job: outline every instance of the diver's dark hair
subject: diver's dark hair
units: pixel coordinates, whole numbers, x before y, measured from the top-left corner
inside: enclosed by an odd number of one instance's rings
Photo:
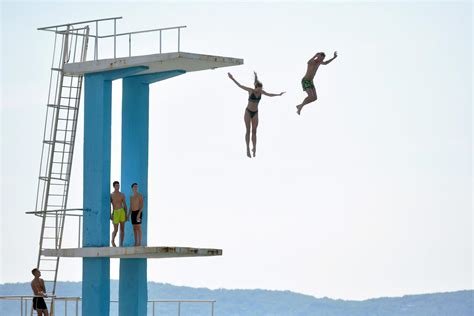
[[[327,57],[326,56],[324,52],[321,52],[318,54],[322,55],[323,58]]]
[[[31,272],[34,276],[35,274],[35,272],[40,270],[37,269],[39,268],[34,268],[34,270],[33,268]]]
[[[261,82],[258,79],[257,73],[254,70],[254,86],[257,87],[261,87],[263,86]]]
[[[133,183],[131,186],[132,189],[135,185],[139,185],[137,183]]]
[[[120,184],[119,183],[118,181],[114,181],[113,183],[113,187],[115,187],[116,184]]]

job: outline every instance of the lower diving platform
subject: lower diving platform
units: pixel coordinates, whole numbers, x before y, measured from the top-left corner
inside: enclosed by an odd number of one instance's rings
[[[222,256],[222,249],[197,248],[183,247],[152,247],[139,246],[135,247],[95,247],[73,248],[51,249],[42,249],[42,256],[53,257],[78,257],[101,258],[144,258],[155,259],[166,258],[189,257]]]

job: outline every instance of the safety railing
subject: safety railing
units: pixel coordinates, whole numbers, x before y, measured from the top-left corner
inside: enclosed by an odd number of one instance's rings
[[[185,304],[210,304],[211,306],[211,316],[214,316],[214,306],[216,302],[215,300],[179,300],[175,299],[175,300],[170,299],[168,300],[149,300],[147,301],[148,305],[148,307],[151,307],[151,315],[154,316],[159,314],[157,313],[156,312],[156,305],[161,304],[175,304],[176,306],[176,310],[177,314],[175,315],[181,316],[182,309],[182,305]],[[118,301],[116,300],[112,300],[109,302],[114,303],[118,303]]]
[[[70,315],[80,315],[79,310],[81,298],[79,297],[69,297],[51,296],[43,297],[47,305],[51,307],[51,301],[54,300],[54,314],[57,315],[63,310],[65,316]],[[32,303],[34,297],[41,297],[43,296],[25,295],[9,295],[7,296],[0,296],[0,301],[18,301],[20,304],[18,311],[20,312],[19,316],[27,316],[33,314]],[[2,306],[2,312],[10,312],[7,306]],[[65,308],[60,308],[62,304]],[[68,307],[68,302],[70,303]]]
[[[55,219],[55,245],[57,245],[59,239],[63,237],[60,231],[62,228],[60,224],[64,222],[57,219],[61,216],[66,217],[73,217],[77,218],[77,247],[81,249],[82,241],[81,235],[82,229],[83,212],[88,211],[90,209],[72,208],[70,209],[63,209],[43,211],[29,211],[24,213],[31,214],[40,217],[47,216],[45,217],[50,217]]]
[[[129,32],[117,33],[117,20],[123,19],[121,17],[111,17],[113,18],[98,19],[64,24],[38,28],[38,30],[54,32],[64,35],[71,34],[78,36],[88,36],[89,38],[93,38],[94,47],[93,52],[94,52],[92,60],[99,60],[99,48],[101,40],[113,38],[113,58],[117,58],[117,39],[124,37],[128,39],[128,56],[132,57],[132,36],[145,33],[156,33],[157,35],[154,39],[157,43],[158,48],[157,51],[161,54],[163,51],[162,38],[163,40],[163,33],[167,31],[176,31],[177,35],[177,52],[180,52],[181,46],[181,29],[188,27],[184,25],[179,26],[160,28]],[[99,31],[100,25],[105,22],[113,22],[113,33],[109,34],[100,34]],[[78,34],[76,31],[85,27],[89,27],[92,31],[86,35]]]
[[[43,297],[48,306],[51,306],[51,301],[54,300],[54,316],[65,315],[72,315],[76,316],[80,315],[81,309],[81,297],[71,297],[50,296],[46,297]],[[183,304],[210,304],[210,315],[214,316],[214,313],[216,300],[187,300],[170,299],[166,300],[147,300],[148,308],[148,313],[153,316],[158,315],[155,308],[160,304],[176,304],[176,315],[181,316]],[[5,296],[0,296],[0,302],[11,301],[16,301],[20,303],[18,307],[19,315],[24,316],[30,315],[32,310],[32,298],[41,296],[25,295],[9,295]],[[119,302],[116,300],[111,300],[110,303],[115,305]],[[9,311],[12,309],[6,309],[7,307],[3,305],[3,311]]]

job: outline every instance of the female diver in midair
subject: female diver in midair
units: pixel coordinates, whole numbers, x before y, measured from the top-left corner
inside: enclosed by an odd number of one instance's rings
[[[247,156],[251,159],[250,146],[249,148],[250,136],[250,128],[252,131],[253,157],[257,156],[256,155],[256,133],[259,120],[258,113],[258,105],[260,101],[262,95],[271,96],[269,97],[280,96],[286,92],[282,92],[278,94],[267,93],[267,92],[263,90],[263,85],[258,79],[256,72],[254,72],[254,89],[242,85],[235,80],[231,73],[228,73],[229,78],[234,81],[236,85],[249,93],[248,103],[245,111],[244,118],[246,129],[245,139],[247,148]]]

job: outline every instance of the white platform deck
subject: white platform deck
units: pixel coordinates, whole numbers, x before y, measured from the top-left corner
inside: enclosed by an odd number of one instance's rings
[[[197,248],[183,247],[85,247],[83,248],[46,249],[42,251],[43,256],[58,257],[92,257],[97,258],[101,257],[118,258],[157,258],[155,259],[164,258],[187,257],[222,256],[222,250],[220,249]]]
[[[227,57],[198,54],[182,52],[176,52],[172,53],[168,53],[126,57],[113,59],[106,59],[76,63],[69,63],[64,65],[64,72],[69,75],[80,75],[97,72],[113,70],[127,68],[137,66],[146,66],[150,68],[138,74],[139,75],[174,70],[183,70],[187,72],[241,65],[244,63],[243,59]]]

